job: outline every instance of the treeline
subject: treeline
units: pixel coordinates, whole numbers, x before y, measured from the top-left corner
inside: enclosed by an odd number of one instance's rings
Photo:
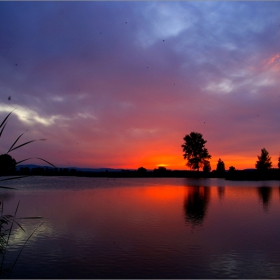
[[[38,167],[34,168],[24,167],[20,167],[19,169],[11,171],[4,175],[37,176],[67,176],[90,177],[106,177],[123,178],[127,177],[136,178],[146,177],[144,178],[161,177],[182,177],[180,178],[189,177],[210,177],[209,175],[214,172],[209,173],[193,171],[179,170],[169,170],[164,167],[160,167],[153,170],[148,170],[142,167],[141,167],[136,170],[130,170],[124,169],[120,171],[112,171],[108,170],[100,171],[83,171],[74,169],[64,168],[58,168]]]
[[[49,176],[74,176],[78,174],[77,170],[72,168],[71,169],[67,168],[58,168],[38,167],[30,168],[28,167],[21,167],[18,169],[13,171],[14,175],[30,175]]]
[[[77,170],[73,168],[63,168],[41,167],[36,167],[32,168],[26,167],[20,167],[17,169],[13,169],[1,174],[3,176],[65,176],[88,177],[127,178],[224,178],[228,180],[280,180],[280,169],[273,169],[261,170],[257,169],[247,170],[241,170],[229,169],[228,171],[224,169],[210,171],[178,170],[170,170],[161,166],[153,170],[148,170],[142,166],[136,170],[128,170],[124,169],[120,171],[112,171],[108,170],[100,171],[87,171]]]
[[[277,168],[273,169],[261,170],[260,169],[248,170],[236,170],[233,172],[228,171],[225,175],[225,179],[230,180],[236,180],[240,181],[245,180],[249,181],[268,180],[280,180],[280,170],[279,168],[275,169]]]
[[[272,162],[268,152],[264,147],[261,151],[261,155],[256,157],[258,160],[256,161],[255,166],[256,170],[247,170],[237,171],[234,166],[230,166],[228,171],[226,173],[225,163],[219,158],[217,165],[216,170],[211,172],[218,176],[209,176],[212,177],[223,177],[230,180],[280,180],[280,155],[278,158],[278,169],[272,169]],[[184,142],[181,146],[183,149],[183,155],[187,162],[186,164],[190,169],[199,171],[201,167],[205,174],[211,171],[211,167],[209,159],[212,157],[205,146],[207,142],[203,137],[201,133],[193,132],[189,133],[183,138]]]
[[[199,178],[203,177],[208,178],[223,178],[225,174],[224,172],[219,172],[215,171],[209,172],[186,170],[170,170],[161,166],[152,170],[148,170],[142,166],[136,170],[130,170],[124,169],[120,171],[112,171],[108,170],[100,171],[87,171],[77,170],[73,168],[63,168],[41,167],[20,167],[16,169],[15,167],[11,168],[7,170],[1,169],[1,176],[67,176],[90,177],[115,177],[113,178],[122,177],[140,178],[143,177],[147,178],[158,177],[162,177],[195,178]]]
[[[66,176],[89,177],[126,178],[224,178],[228,180],[280,180],[280,169],[258,170],[259,169],[251,170],[234,170],[232,169],[228,171],[219,171],[215,170],[208,172],[201,171],[183,170],[169,170],[164,167],[160,167],[153,170],[148,170],[143,167],[141,167],[136,170],[132,170],[110,171],[107,170],[103,171],[83,171],[74,169],[64,168],[59,168],[37,167],[35,168],[21,167],[8,175],[33,176]]]
[[[230,166],[227,172],[225,164],[219,157],[215,170],[211,170],[210,160],[211,156],[205,146],[207,142],[200,133],[192,132],[184,137],[184,144],[182,146],[184,154],[183,155],[187,161],[186,165],[192,170],[169,170],[162,166],[150,171],[143,167],[138,168],[138,170],[131,170],[113,171],[107,170],[98,172],[96,171],[87,171],[77,170],[73,168],[56,168],[54,165],[43,159],[39,158],[53,167],[37,167],[33,168],[25,167],[19,167],[18,165],[27,159],[16,162],[8,153],[0,155],[0,176],[11,176],[15,175],[24,176],[36,175],[45,176],[72,176],[95,177],[169,177],[202,178],[225,178],[229,180],[280,180],[280,156],[278,159],[278,169],[272,169],[272,162],[268,152],[265,148],[261,149],[261,155],[256,157],[258,158],[255,164],[256,170],[236,170],[234,166]],[[34,141],[29,141],[14,148],[15,142],[9,150],[9,151],[20,147]]]

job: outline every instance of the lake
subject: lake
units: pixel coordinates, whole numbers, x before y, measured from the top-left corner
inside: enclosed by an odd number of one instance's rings
[[[13,214],[20,200],[17,217],[42,216],[42,220],[19,220],[25,232],[16,228],[10,242],[11,246],[5,260],[5,267],[11,266],[27,238],[40,223],[44,222],[35,232],[24,248],[10,278],[174,278],[280,278],[280,181],[248,182],[227,181],[223,179],[142,178],[90,178],[68,177],[39,177],[39,176],[4,182],[0,185],[14,187],[19,190],[0,190],[0,199],[4,204],[4,213]]]

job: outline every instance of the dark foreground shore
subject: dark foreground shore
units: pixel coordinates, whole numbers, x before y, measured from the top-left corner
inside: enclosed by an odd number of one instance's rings
[[[123,178],[158,178],[162,177],[171,178],[224,178],[227,180],[245,180],[249,181],[268,180],[280,180],[280,169],[273,169],[261,171],[256,169],[248,170],[239,170],[220,172],[215,171],[209,172],[196,171],[180,170],[160,170],[156,169],[152,171],[127,170],[115,171],[106,170],[98,172],[94,171],[82,171],[74,169],[62,168],[44,168],[39,167],[30,169],[28,168],[22,168],[12,173],[4,175],[15,175],[20,176],[24,175],[55,176],[66,176],[89,177],[100,177]]]

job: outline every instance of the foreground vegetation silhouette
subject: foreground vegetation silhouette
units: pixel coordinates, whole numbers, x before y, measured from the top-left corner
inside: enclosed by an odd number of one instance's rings
[[[192,133],[188,134],[183,138],[185,142],[182,144],[183,152],[184,159],[187,159],[187,163],[186,165],[192,169],[195,170],[199,171],[200,167],[206,166],[205,168],[209,169],[210,165],[209,159],[211,159],[211,155],[209,154],[207,149],[205,148],[206,140],[204,140],[201,133],[194,132],[190,132]]]
[[[262,170],[267,170],[272,168],[271,156],[270,158],[268,151],[264,148],[262,149],[261,150],[261,154],[262,155],[258,156],[258,160],[255,165],[257,169]]]
[[[256,169],[244,170],[236,170],[235,166],[230,166],[227,172],[224,161],[219,158],[216,169],[211,171],[210,160],[211,156],[205,146],[207,142],[203,137],[201,133],[192,132],[183,138],[185,142],[181,147],[183,148],[183,157],[188,160],[186,164],[191,170],[170,170],[163,166],[158,167],[153,170],[148,170],[142,166],[135,170],[128,170],[124,169],[120,171],[105,170],[93,171],[70,168],[55,168],[52,164],[45,160],[41,159],[53,167],[42,167],[31,167],[17,164],[29,159],[26,159],[16,163],[16,169],[15,167],[13,159],[6,156],[6,161],[13,162],[13,164],[7,163],[10,167],[4,172],[9,172],[8,175],[25,176],[39,175],[42,176],[69,176],[92,177],[127,177],[131,178],[150,177],[167,177],[190,178],[224,178],[228,180],[280,180],[280,155],[278,159],[278,169],[273,169],[272,167],[271,158],[267,150],[263,148],[256,164]],[[13,146],[13,150],[19,147],[34,141],[33,140],[16,147]],[[0,157],[0,165],[1,163],[1,155]]]
[[[16,225],[20,230],[25,231],[23,227],[20,225],[19,220],[26,219],[41,219],[41,217],[28,217],[18,218],[17,214],[19,207],[20,202],[18,202],[16,209],[14,214],[4,214],[4,203],[2,200],[0,203],[0,257],[1,261],[0,268],[0,277],[9,277],[13,270],[26,244],[35,232],[43,223],[43,222],[36,227],[35,228],[25,241],[21,247],[11,267],[5,267],[6,252],[8,251],[10,238]],[[13,143],[9,149],[6,154],[0,155],[0,180],[1,182],[10,180],[19,179],[27,176],[25,174],[24,176],[8,177],[2,178],[2,176],[10,176],[15,174],[17,165],[25,161],[31,159],[29,158],[25,159],[17,162],[9,153],[15,150],[35,141],[37,140],[28,141],[20,145],[16,145],[19,140],[24,134],[23,132]],[[12,112],[10,112],[5,118],[0,125],[0,137],[1,137],[6,126],[8,119]],[[5,189],[14,189],[9,187],[4,186],[0,186],[0,188]],[[38,158],[54,167],[54,165],[43,159]],[[44,139],[38,139],[41,140],[46,140]]]

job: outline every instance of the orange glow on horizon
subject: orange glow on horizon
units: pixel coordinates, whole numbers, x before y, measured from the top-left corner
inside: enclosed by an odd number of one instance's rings
[[[149,150],[143,149],[139,149],[135,154],[128,153],[115,155],[111,158],[107,157],[101,157],[101,160],[95,160],[93,156],[89,158],[87,153],[83,154],[81,153],[82,156],[75,158],[78,162],[71,164],[72,166],[88,168],[104,168],[127,169],[132,169],[136,170],[140,167],[144,167],[148,170],[153,170],[161,165],[169,170],[190,170],[190,168],[186,166],[187,160],[184,159],[181,149],[177,147],[172,149],[165,146],[161,147],[161,146],[156,150],[152,145]],[[226,171],[230,166],[234,166],[237,170],[250,169],[254,169],[257,159],[257,155],[261,154],[258,150],[253,154],[248,152],[245,154],[240,153],[240,155],[236,154],[221,154],[216,150],[214,154],[212,153],[212,157],[210,161],[212,171],[216,169],[219,157],[225,164]],[[272,161],[272,168],[277,168],[278,158],[279,154],[270,154]],[[68,158],[70,163],[72,159]]]
[[[157,165],[159,167],[168,167],[169,165],[170,164],[165,164],[162,163]]]
[[[149,170],[152,170],[161,166],[169,170],[192,170],[186,165],[187,161],[183,159],[181,160],[172,160],[158,161],[152,158],[151,160],[147,159],[143,161],[139,161],[139,164],[135,163],[135,161],[129,162],[129,160],[127,164],[123,165],[116,164],[108,166],[105,164],[101,164],[98,166],[92,167],[91,161],[84,164],[81,162],[77,167],[98,168],[102,167],[104,168],[127,169],[138,169],[139,167],[143,167]],[[234,166],[237,170],[250,169],[254,169],[257,158],[255,157],[239,157],[222,156],[214,158],[210,161],[211,166],[211,170],[215,170],[217,165],[218,160],[220,157],[223,162],[224,160],[226,170],[228,170],[230,166]],[[272,167],[277,168],[277,164],[275,160]]]
[[[226,169],[228,170],[230,166],[234,166],[237,169],[241,169],[239,170],[250,168],[255,168],[255,164],[257,160],[257,157],[246,157],[222,155],[223,156],[217,157],[213,157],[210,161],[211,166],[211,170],[215,170],[219,158],[224,161]],[[157,168],[160,166],[164,166],[168,169],[175,170],[190,170],[190,168],[186,166],[187,161],[182,158],[181,160],[177,157],[164,157],[164,156],[161,158],[157,157],[148,159],[144,162],[143,162],[142,166],[148,169],[152,169]],[[156,163],[158,162],[165,162],[163,163]]]
[[[134,162],[130,164],[119,167],[126,169],[137,169],[141,166],[149,170],[152,170],[161,166],[165,167],[170,170],[192,170],[186,166],[187,161],[182,158],[168,155],[169,156],[162,156],[148,157],[144,160],[139,162],[139,164]],[[226,171],[233,165],[237,170],[250,169],[255,169],[255,164],[257,160],[257,156],[252,156],[250,157],[240,156],[222,155],[218,157],[213,157],[210,161],[211,166],[211,170],[215,170],[217,166],[218,159],[220,158],[225,163]],[[276,157],[272,157],[273,168],[277,168],[277,161]]]

